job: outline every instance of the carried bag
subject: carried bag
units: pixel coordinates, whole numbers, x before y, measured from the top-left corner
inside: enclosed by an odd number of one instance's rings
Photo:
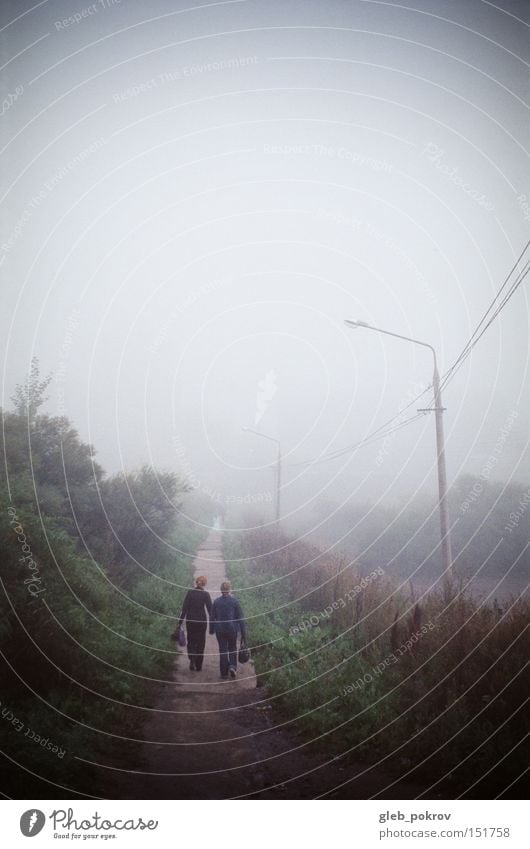
[[[238,658],[238,662],[242,664],[247,663],[250,659],[250,652],[245,643],[242,642],[239,649]]]
[[[174,633],[171,634],[171,640],[177,642],[180,647],[186,647],[186,638],[183,628],[177,627]]]

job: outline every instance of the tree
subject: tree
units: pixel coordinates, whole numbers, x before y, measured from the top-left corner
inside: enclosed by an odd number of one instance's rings
[[[35,356],[31,361],[29,372],[25,380],[24,384],[17,384],[14,395],[11,398],[15,408],[16,415],[27,417],[32,423],[40,406],[46,402],[47,398],[44,394],[52,378],[51,373],[41,381],[38,360]]]
[[[104,516],[100,517],[106,526],[104,533],[105,547],[111,553],[114,575],[128,581],[133,574],[133,560],[152,565],[171,545],[171,540],[182,505],[178,496],[190,490],[189,485],[174,473],[157,471],[145,464],[139,470],[127,473],[120,473],[98,484]]]

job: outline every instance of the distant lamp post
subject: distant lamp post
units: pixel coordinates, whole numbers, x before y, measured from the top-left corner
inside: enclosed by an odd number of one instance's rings
[[[446,583],[452,578],[452,559],[449,516],[447,493],[447,483],[443,419],[443,410],[439,373],[437,365],[436,351],[433,346],[428,343],[375,327],[361,321],[344,320],[346,325],[353,328],[365,328],[428,348],[433,356],[434,365],[433,378],[435,423],[436,429],[439,504],[442,554]]]
[[[279,526],[280,520],[280,513],[281,481],[281,446],[280,441],[268,435],[243,425],[242,430],[249,433],[256,435],[273,442],[277,445],[277,458],[276,469],[277,467],[276,481],[277,485],[276,490],[275,521]]]

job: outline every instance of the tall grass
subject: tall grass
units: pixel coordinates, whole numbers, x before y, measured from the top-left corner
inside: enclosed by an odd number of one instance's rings
[[[334,756],[346,753],[349,760],[383,761],[390,771],[417,781],[436,794],[440,782],[446,795],[468,794],[471,798],[500,793],[523,772],[523,678],[527,657],[527,632],[530,609],[529,600],[513,599],[501,604],[475,601],[455,584],[445,596],[435,590],[417,599],[410,587],[400,587],[381,570],[363,578],[357,566],[336,556],[324,556],[314,547],[259,529],[228,536],[225,546],[232,580],[245,608],[259,683],[266,687],[277,718],[292,720],[292,726]]]

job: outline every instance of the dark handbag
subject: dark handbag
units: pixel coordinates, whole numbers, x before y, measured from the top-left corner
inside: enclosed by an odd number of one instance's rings
[[[182,628],[181,627],[177,627],[174,633],[171,634],[171,640],[177,642],[180,647],[186,647],[186,637]]]
[[[245,643],[242,642],[239,649],[238,658],[238,662],[242,664],[247,663],[250,659],[250,652]]]

